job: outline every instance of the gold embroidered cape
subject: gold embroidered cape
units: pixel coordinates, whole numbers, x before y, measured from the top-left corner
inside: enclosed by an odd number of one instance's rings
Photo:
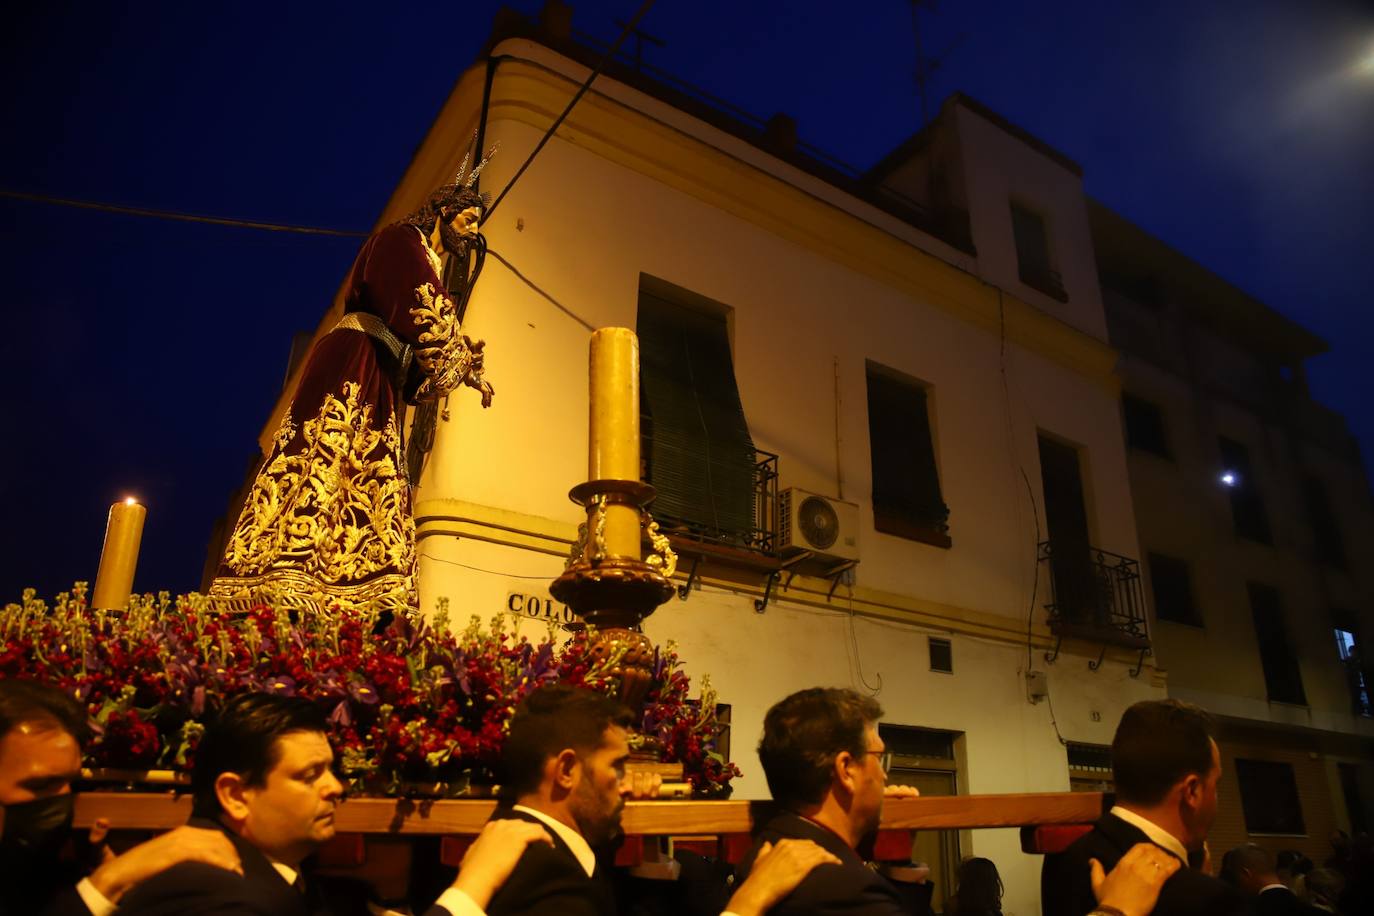
[[[412,402],[444,395],[481,372],[460,329],[455,307],[439,277],[441,262],[419,229],[399,222],[377,232],[364,244],[351,271],[344,312],[371,313],[414,352],[408,365],[362,330],[343,326],[328,333],[313,350],[273,445],[248,494],[208,594],[219,609],[240,610],[261,602],[291,608],[371,604],[378,610],[395,612],[416,607],[414,527],[401,443],[401,399]]]

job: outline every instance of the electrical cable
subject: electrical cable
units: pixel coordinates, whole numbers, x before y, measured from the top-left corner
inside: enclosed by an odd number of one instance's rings
[[[521,281],[564,313],[580,324],[589,331],[596,331],[595,327],[570,309],[562,304],[550,294],[540,287],[527,277],[510,262],[493,249],[487,249],[487,254],[506,267]]]
[[[452,560],[442,558],[426,553],[419,553],[418,557],[450,565],[458,566],[472,571],[518,579],[550,581],[551,577],[547,575],[524,575],[504,572],[478,567]]]
[[[1009,457],[1014,461],[1023,481],[1032,510],[1036,534],[1035,539],[1036,549],[1026,626],[1027,673],[1033,666],[1033,622],[1036,596],[1038,592],[1039,561],[1038,550],[1042,535],[1037,504],[1032,486],[1023,464],[1015,453],[1012,407],[1006,360],[1006,328],[1004,295],[1002,289],[998,286],[999,348],[999,369],[1004,398]]]
[[[131,207],[19,192],[0,189],[0,197],[120,214],[278,232],[366,239],[369,233],[215,217],[138,207]],[[527,277],[508,260],[495,251],[487,249],[486,254],[503,264],[522,282],[589,331],[596,328]]]
[[[859,680],[872,696],[876,696],[881,692],[883,684],[882,672],[875,672],[877,680],[877,686],[870,685],[865,678],[862,667],[862,662],[857,641],[856,629],[854,621],[855,615],[853,608],[853,585],[847,585],[848,599],[848,627],[850,635],[854,661]]]
[[[654,4],[655,0],[645,0],[638,11],[628,22],[621,33],[583,83],[563,111],[548,129],[524,162],[490,206],[486,208],[481,221],[486,222],[564,121],[601,72],[605,65],[611,61],[627,37],[634,32],[640,22]]]
[[[366,238],[369,233],[235,219],[214,217],[148,208],[123,206],[0,189],[0,197],[99,211],[180,221],[299,234],[354,238]]]

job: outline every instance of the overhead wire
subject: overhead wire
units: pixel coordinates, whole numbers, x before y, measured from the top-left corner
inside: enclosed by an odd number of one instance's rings
[[[606,65],[612,60],[622,44],[635,30],[640,22],[654,4],[656,0],[645,0],[637,12],[625,25],[620,35],[589,74],[562,112],[548,129],[526,159],[490,206],[486,208],[482,216],[482,222],[486,221],[498,207],[587,91]]]
[[[0,197],[23,200],[52,205],[152,218],[286,233],[362,239],[369,237],[367,232],[333,229],[211,216],[150,208],[128,206],[0,189]],[[486,253],[504,265],[516,278],[589,331],[595,330],[594,326],[530,279],[505,257],[488,248]]]

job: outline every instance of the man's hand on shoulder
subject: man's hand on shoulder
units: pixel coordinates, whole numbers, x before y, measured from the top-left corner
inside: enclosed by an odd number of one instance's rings
[[[88,878],[100,895],[115,903],[130,889],[141,882],[183,862],[200,862],[242,875],[242,866],[238,853],[228,838],[219,830],[182,826],[136,846],[119,855],[106,852],[104,861]],[[102,838],[109,825],[100,823],[92,832],[92,838]]]
[[[485,909],[495,893],[509,877],[525,851],[531,844],[541,842],[552,846],[552,840],[546,829],[541,825],[518,819],[503,819],[488,821],[462,859],[459,873],[452,886],[465,894],[480,908]]]
[[[1146,916],[1153,910],[1163,885],[1182,865],[1177,858],[1151,843],[1139,843],[1132,847],[1109,873],[1105,873],[1100,862],[1090,858],[1091,882],[1094,895],[1103,907],[1117,910],[1125,916]]]
[[[841,864],[839,859],[810,840],[782,839],[775,846],[765,841],[759,849],[748,877],[735,891],[727,906],[727,911],[736,916],[760,916],[794,890],[815,867],[822,864]]]

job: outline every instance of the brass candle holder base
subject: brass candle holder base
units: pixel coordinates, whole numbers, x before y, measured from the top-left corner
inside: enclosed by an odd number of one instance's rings
[[[606,507],[610,505],[632,506],[642,517],[644,506],[654,498],[654,488],[635,480],[594,480],[579,485],[570,492],[570,499],[588,509],[588,522],[582,526],[565,570],[549,587],[554,598],[568,605],[583,621],[597,629],[592,648],[592,661],[605,667],[609,674],[620,682],[619,699],[633,708],[641,707],[651,679],[655,652],[653,645],[640,629],[641,623],[674,594],[674,587],[664,571],[672,568],[661,556],[656,566],[635,556],[607,554],[604,535]]]

